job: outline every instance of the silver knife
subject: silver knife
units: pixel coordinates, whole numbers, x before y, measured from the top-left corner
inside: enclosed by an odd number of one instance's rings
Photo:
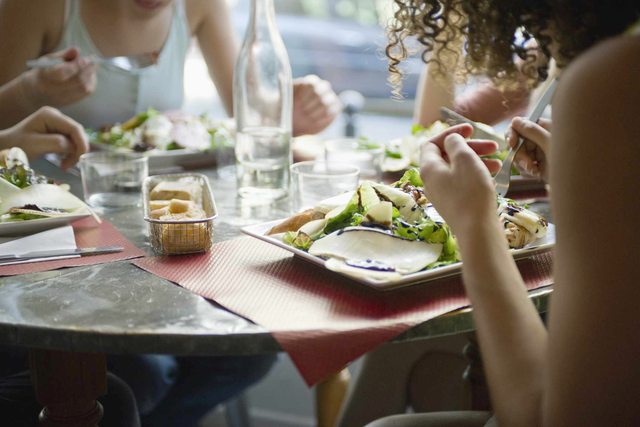
[[[499,148],[501,149],[506,147],[506,142],[504,138],[496,133],[488,131],[479,123],[467,118],[460,114],[446,107],[441,107],[440,110],[441,117],[447,124],[454,125],[462,123],[468,123],[473,127],[474,131],[472,138],[477,139],[487,139],[495,141],[499,144]]]
[[[4,255],[0,256],[0,265],[20,261],[31,259],[57,257],[62,256],[81,255],[79,256],[106,254],[120,252],[124,250],[123,246],[106,246],[102,247],[93,247],[69,249],[46,250],[38,251],[34,251],[18,254]]]

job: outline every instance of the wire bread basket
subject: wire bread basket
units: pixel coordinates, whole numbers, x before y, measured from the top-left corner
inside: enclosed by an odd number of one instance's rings
[[[215,203],[208,179],[205,175],[196,173],[183,173],[181,174],[157,175],[146,178],[143,184],[143,199],[144,219],[148,222],[150,244],[155,253],[163,255],[169,255],[193,253],[208,251],[211,247],[213,242],[213,222],[217,215]],[[156,185],[168,181],[176,181],[188,183],[197,183],[201,189],[201,200],[194,201],[201,206],[207,217],[200,219],[168,220],[155,219],[150,217],[150,194]]]

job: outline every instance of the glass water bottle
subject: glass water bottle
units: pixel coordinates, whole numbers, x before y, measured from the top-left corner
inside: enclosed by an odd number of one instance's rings
[[[251,13],[243,44],[235,67],[233,92],[234,104],[234,112],[237,128],[235,152],[237,161],[238,192],[241,197],[256,200],[275,200],[287,195],[289,184],[289,168],[291,161],[292,80],[291,69],[286,50],[276,25],[273,0],[251,0]]]

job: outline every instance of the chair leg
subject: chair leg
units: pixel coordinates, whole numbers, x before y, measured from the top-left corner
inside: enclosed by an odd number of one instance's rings
[[[318,427],[335,427],[340,411],[341,407],[346,395],[350,379],[350,373],[346,368],[341,371],[332,375],[317,385],[315,397],[316,403],[316,418]]]
[[[488,384],[485,378],[480,349],[475,332],[472,332],[467,335],[468,343],[464,349],[464,354],[469,363],[463,375],[464,380],[467,382],[471,397],[471,410],[491,411],[491,405]]]
[[[224,403],[224,405],[226,420],[229,427],[251,427],[251,423],[249,415],[247,399],[246,394],[240,394],[240,395]]]

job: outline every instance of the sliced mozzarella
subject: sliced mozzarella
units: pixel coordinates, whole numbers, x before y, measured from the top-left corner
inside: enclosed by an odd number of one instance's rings
[[[350,191],[329,198],[321,201],[316,204],[315,209],[321,212],[326,213],[337,209],[339,207],[341,212],[348,203],[349,203],[355,192],[356,191]]]
[[[330,270],[348,275],[357,279],[363,278],[368,279],[383,280],[387,281],[400,279],[402,275],[395,271],[379,271],[348,265],[345,261],[334,258],[330,258],[325,263],[325,267]]]
[[[400,274],[407,274],[419,271],[438,259],[442,251],[442,244],[430,244],[423,241],[417,241],[407,240],[380,230],[364,227],[350,227],[335,232],[314,242],[308,251],[312,255],[343,260],[352,266],[369,264],[374,262],[386,266]]]
[[[410,222],[415,222],[420,220],[425,217],[425,211],[421,206],[417,204],[411,195],[401,190],[382,184],[374,184],[373,186],[376,191],[381,197],[381,199],[389,200],[399,211],[403,219]]]

